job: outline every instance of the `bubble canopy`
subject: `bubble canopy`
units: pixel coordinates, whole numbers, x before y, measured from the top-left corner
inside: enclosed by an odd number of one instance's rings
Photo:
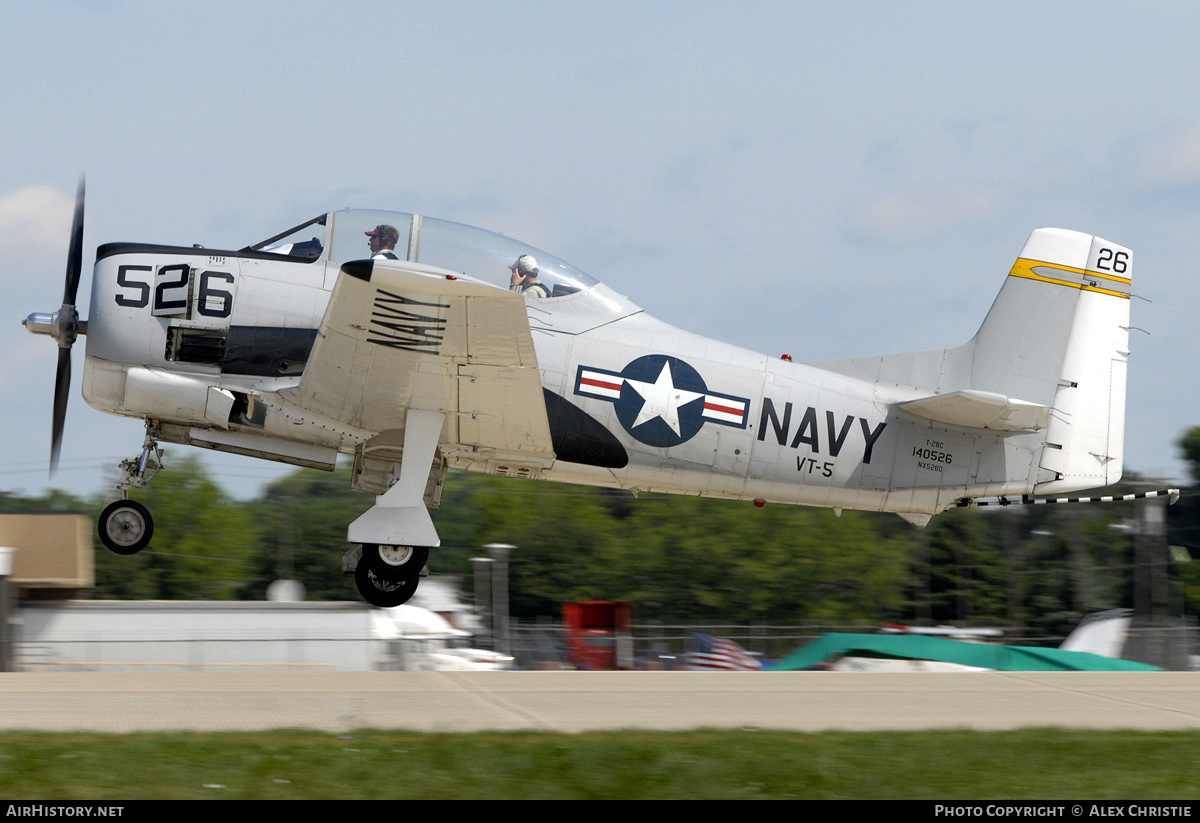
[[[472,277],[505,289],[509,288],[512,267],[521,256],[532,256],[537,268],[537,280],[544,285],[550,299],[567,296],[597,286],[597,281],[573,266],[550,254],[499,233],[452,222],[404,213],[370,210],[346,210],[322,215],[249,247],[250,251],[274,253],[296,260],[311,262],[324,261],[339,264],[352,260],[370,259],[373,255],[368,232],[379,232],[379,236],[388,240],[396,238],[392,251],[398,259],[430,265]]]

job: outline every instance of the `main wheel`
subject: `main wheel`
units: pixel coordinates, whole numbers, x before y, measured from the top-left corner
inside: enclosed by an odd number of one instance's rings
[[[387,545],[364,544],[360,566],[364,564],[377,577],[390,582],[411,578],[415,580],[428,561],[429,548],[425,547],[418,547]]]
[[[149,543],[153,534],[153,519],[144,505],[131,500],[119,500],[108,505],[101,514],[98,523],[99,536],[106,548],[119,555],[132,555],[144,549]]]
[[[355,570],[355,582],[361,596],[370,604],[381,607],[391,607],[405,604],[416,592],[418,577],[414,575],[397,581],[389,581],[377,576],[361,561]]]

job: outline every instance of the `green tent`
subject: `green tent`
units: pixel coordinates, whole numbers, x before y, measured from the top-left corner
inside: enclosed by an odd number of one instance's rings
[[[1160,671],[1160,667],[1087,653],[1040,647],[991,645],[920,635],[884,635],[841,633],[825,633],[768,668],[777,671],[791,671],[811,669],[822,663],[846,656],[937,661],[1002,671]]]

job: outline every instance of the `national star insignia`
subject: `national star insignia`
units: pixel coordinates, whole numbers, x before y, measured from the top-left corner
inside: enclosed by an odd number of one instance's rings
[[[643,398],[644,402],[631,428],[635,428],[656,418],[661,418],[677,437],[681,435],[678,411],[679,407],[703,397],[703,393],[679,389],[674,386],[669,363],[664,362],[658,378],[652,383],[625,378],[625,382]]]

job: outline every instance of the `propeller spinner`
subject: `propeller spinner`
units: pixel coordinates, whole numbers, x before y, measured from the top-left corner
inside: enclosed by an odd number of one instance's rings
[[[54,475],[57,469],[71,379],[71,348],[79,334],[86,334],[86,321],[80,321],[75,306],[78,288],[81,277],[85,189],[85,182],[81,179],[77,190],[67,263],[63,301],[61,308],[52,314],[32,313],[22,322],[31,333],[48,334],[56,340],[59,348],[53,413],[50,475]]]

